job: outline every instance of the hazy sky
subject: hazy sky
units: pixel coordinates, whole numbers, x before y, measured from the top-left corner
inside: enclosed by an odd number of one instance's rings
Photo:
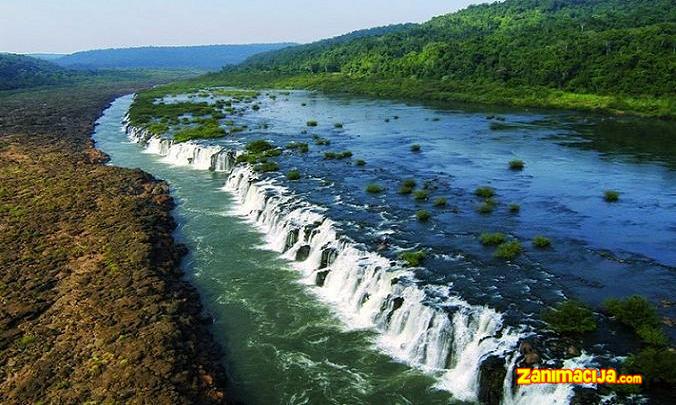
[[[329,1],[291,0],[53,0],[0,0],[0,52],[31,53],[39,52],[54,53],[67,53],[87,49],[152,45],[188,45],[267,42],[309,42],[363,28],[402,22],[422,22],[434,16],[461,9],[470,4],[484,2],[480,0],[335,0]]]

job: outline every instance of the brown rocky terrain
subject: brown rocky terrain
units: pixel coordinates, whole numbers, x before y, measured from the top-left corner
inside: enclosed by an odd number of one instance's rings
[[[218,347],[214,344],[195,289],[184,281],[178,265],[185,250],[171,236],[175,225],[170,213],[173,203],[166,184],[141,171],[104,166],[105,156],[93,148],[90,138],[95,120],[114,97],[140,87],[145,83],[95,83],[86,85],[0,95],[0,403],[81,403],[90,401],[112,403],[226,403],[225,376]]]

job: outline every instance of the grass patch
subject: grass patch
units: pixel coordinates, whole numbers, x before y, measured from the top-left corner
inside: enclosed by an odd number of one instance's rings
[[[487,199],[495,196],[495,190],[491,187],[487,186],[484,186],[476,188],[474,194],[479,197]]]
[[[498,246],[494,254],[495,257],[507,260],[511,260],[515,258],[521,254],[522,248],[520,242],[516,241],[510,241],[501,244]]]
[[[405,267],[417,267],[421,265],[426,257],[426,253],[422,249],[417,251],[407,252],[403,252],[399,255],[399,259],[405,262]]]
[[[581,334],[595,331],[597,327],[593,312],[583,304],[574,300],[568,300],[559,304],[554,308],[543,312],[542,317],[549,327],[558,333],[565,334]]]
[[[521,160],[513,160],[509,162],[509,168],[512,170],[516,171],[520,171],[524,169],[525,167],[525,162]]]
[[[429,199],[430,192],[428,191],[430,190],[418,190],[413,193],[416,201],[425,201]]]
[[[254,171],[260,173],[274,172],[279,170],[279,165],[275,162],[264,162],[262,163],[256,164],[254,167]]]
[[[286,145],[286,149],[291,150],[297,151],[301,153],[305,153],[309,152],[309,147],[307,143],[297,142],[292,142]]]
[[[439,197],[435,199],[433,205],[436,207],[445,207],[447,204],[447,199],[443,197]]]
[[[479,238],[482,245],[487,246],[498,246],[506,242],[507,239],[505,234],[501,233],[482,233]]]
[[[604,200],[607,202],[611,203],[618,202],[620,198],[620,193],[616,191],[612,190],[608,190],[604,192]]]
[[[339,160],[344,159],[351,158],[353,154],[352,153],[351,151],[344,151],[342,152],[325,152],[324,155],[324,159],[329,160]]]
[[[551,247],[551,241],[550,239],[543,236],[535,236],[533,239],[532,243],[534,247],[541,249],[545,249]]]
[[[300,180],[301,176],[301,174],[299,170],[295,170],[295,169],[288,172],[287,171],[286,177],[291,181],[295,181]]]
[[[431,215],[429,211],[425,210],[420,210],[416,212],[416,217],[418,221],[423,222],[427,222],[431,217]]]
[[[483,215],[486,215],[491,213],[495,210],[497,203],[496,201],[491,198],[487,198],[477,209],[477,213],[478,212]]]
[[[174,134],[173,138],[175,142],[185,142],[190,140],[203,139],[210,139],[222,137],[226,135],[226,131],[217,124],[213,123],[207,123],[196,127],[183,129]]]
[[[399,189],[399,193],[405,195],[411,194],[416,186],[416,181],[413,179],[405,179],[401,184]]]
[[[384,191],[384,189],[381,185],[373,183],[367,186],[366,189],[367,192],[372,194],[376,194],[380,193]]]

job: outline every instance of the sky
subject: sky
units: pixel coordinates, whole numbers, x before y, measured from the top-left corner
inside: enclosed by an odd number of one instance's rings
[[[330,1],[308,0],[32,0],[0,0],[0,52],[25,53],[69,53],[81,50],[138,46],[191,45],[279,42],[295,42],[304,43],[334,36],[360,29],[403,22],[424,22],[432,17],[461,9],[470,4],[485,2],[481,0],[336,0]]]

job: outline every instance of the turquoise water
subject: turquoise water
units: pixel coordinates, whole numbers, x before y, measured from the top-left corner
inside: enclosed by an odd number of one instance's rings
[[[179,223],[177,235],[192,251],[186,261],[187,277],[200,291],[204,304],[215,320],[214,333],[225,349],[225,356],[235,394],[250,404],[355,403],[447,403],[451,396],[446,392],[433,389],[434,379],[411,369],[372,349],[373,333],[365,330],[347,331],[325,306],[309,295],[306,288],[297,282],[299,277],[277,253],[262,249],[263,240],[250,224],[229,214],[233,203],[228,194],[221,191],[226,175],[171,166],[161,162],[159,157],[142,153],[139,145],[128,143],[120,123],[131,101],[131,96],[117,100],[99,121],[94,137],[97,147],[109,154],[113,165],[142,169],[169,182],[177,204],[175,215]]]

